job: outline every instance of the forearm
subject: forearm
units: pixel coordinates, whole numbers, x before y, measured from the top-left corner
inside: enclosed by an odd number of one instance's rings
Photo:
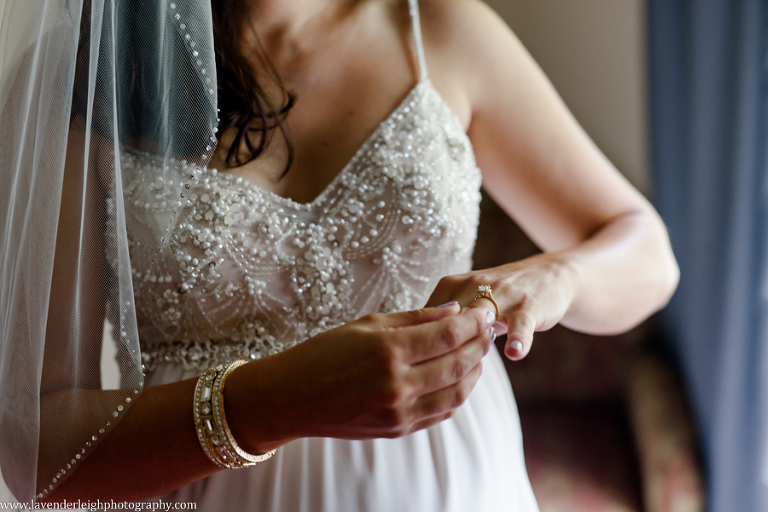
[[[283,352],[239,366],[227,379],[223,393],[227,423],[241,448],[251,453],[264,453],[299,437],[327,437],[358,439],[402,436],[445,420],[464,401],[480,375],[482,358],[490,346],[490,321],[479,311],[460,312],[457,305],[384,315],[369,315],[321,334]],[[133,401],[125,416],[82,463],[47,499],[51,501],[86,499],[136,500],[150,498],[204,478],[219,469],[204,453],[198,441],[193,418],[193,400],[196,378],[179,382],[146,388]],[[67,390],[45,395],[41,403],[42,423],[47,426],[40,446],[42,455],[62,444],[56,435],[79,439],[87,428],[89,411],[75,405],[90,404],[96,407],[114,392],[97,390]],[[59,411],[76,411],[80,418],[62,418]]]
[[[128,410],[123,418],[84,461],[80,463],[72,475],[49,495],[49,501],[88,499],[140,500],[156,496],[200,479],[218,470],[217,466],[210,462],[202,450],[196,435],[192,413],[193,396],[196,379],[189,379],[180,382],[145,388]],[[50,402],[69,399],[67,391],[44,397],[42,407],[51,406]],[[66,434],[71,431],[72,426],[62,425],[60,431]],[[91,403],[96,403],[98,397],[94,396]],[[95,394],[103,391],[87,391]]]
[[[624,331],[634,326],[665,305],[676,288],[679,277],[679,271],[671,249],[666,231],[660,218],[651,209],[621,215],[608,223],[581,244],[569,249],[552,253],[554,257],[560,258],[568,268],[573,280],[574,291],[572,301],[560,323],[572,329],[593,334],[610,334]]]
[[[85,499],[108,499],[133,501],[150,498],[173,490],[201,479],[220,469],[207,458],[199,442],[193,417],[193,398],[197,377],[173,383],[147,387],[136,397],[124,417],[83,462],[79,464],[73,474],[50,495],[49,501]],[[277,432],[274,437],[265,436],[256,424],[240,424],[239,419],[247,414],[246,409],[261,407],[260,397],[267,395],[258,388],[258,382],[231,377],[226,383],[224,402],[226,415],[232,427],[238,426],[237,433],[258,445],[264,442],[273,449],[289,441]],[[114,392],[95,390],[69,390],[43,396],[42,410],[56,410],[61,401],[75,401],[101,409],[99,402]],[[53,449],[62,441],[54,437],[62,434],[72,436],[86,420],[59,418],[60,426],[50,425],[46,429],[51,439],[43,438],[42,449]],[[254,373],[258,374],[271,366],[270,358],[254,361],[240,368],[247,371],[251,366],[258,366]],[[77,408],[64,407],[64,411]],[[89,414],[86,409],[80,414]]]

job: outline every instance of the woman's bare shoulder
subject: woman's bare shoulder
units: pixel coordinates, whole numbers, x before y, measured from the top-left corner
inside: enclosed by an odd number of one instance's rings
[[[423,37],[429,72],[436,86],[466,125],[483,102],[488,100],[488,84],[505,82],[499,78],[499,73],[516,66],[518,61],[526,58],[527,53],[518,39],[500,16],[481,0],[419,0]]]
[[[467,78],[485,75],[508,59],[510,51],[518,54],[523,47],[510,28],[494,10],[481,0],[419,0],[425,47],[429,56],[441,67],[457,76]]]
[[[489,42],[489,37],[495,36],[497,31],[501,30],[509,34],[511,31],[494,10],[481,0],[419,0],[419,5],[425,37],[434,43],[440,43],[448,48],[463,48],[471,50]]]

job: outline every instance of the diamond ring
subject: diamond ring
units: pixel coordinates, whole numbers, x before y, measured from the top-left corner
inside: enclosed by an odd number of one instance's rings
[[[492,290],[490,285],[480,285],[477,290],[475,296],[474,301],[482,298],[489,300],[494,306],[495,310],[496,319],[498,319],[500,313],[498,304],[494,298],[492,294]]]

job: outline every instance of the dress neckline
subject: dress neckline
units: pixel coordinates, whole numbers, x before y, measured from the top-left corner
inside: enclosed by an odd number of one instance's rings
[[[384,126],[391,122],[406,106],[422,87],[429,87],[438,97],[442,107],[448,111],[455,122],[459,124],[462,133],[464,133],[463,127],[442,96],[434,87],[429,78],[427,68],[422,36],[418,0],[408,0],[408,9],[412,26],[412,36],[418,64],[418,79],[391,113],[378,124],[353,154],[349,160],[335,175],[319,194],[309,202],[303,203],[264,188],[240,176],[238,183],[263,196],[271,199],[277,204],[297,210],[312,210],[324,202],[326,197],[331,193],[351,170],[367,150]],[[235,179],[239,178],[225,172],[217,171],[218,175],[225,176],[229,179]]]
[[[431,86],[445,107],[448,107],[441,95],[436,91],[427,77],[423,77],[409,90],[401,101],[373,130],[353,154],[346,164],[337,172],[333,178],[314,199],[308,202],[300,202],[262,187],[242,177],[235,176],[227,172],[205,167],[204,172],[216,171],[216,175],[228,180],[237,181],[237,183],[246,187],[259,194],[267,197],[276,203],[297,210],[311,210],[322,204],[327,196],[332,192],[366,152],[371,144],[386,124],[390,122],[406,107],[421,88]]]

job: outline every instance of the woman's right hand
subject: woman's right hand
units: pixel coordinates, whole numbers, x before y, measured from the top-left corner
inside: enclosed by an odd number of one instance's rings
[[[430,426],[450,417],[466,399],[480,376],[482,369],[481,360],[491,347],[491,319],[481,307],[462,311],[456,303],[447,306],[390,314],[371,314],[312,338],[282,353],[249,363],[237,370],[228,378],[225,399],[228,421],[235,437],[243,448],[254,453],[262,453],[300,437],[329,437],[350,439],[393,438]]]

